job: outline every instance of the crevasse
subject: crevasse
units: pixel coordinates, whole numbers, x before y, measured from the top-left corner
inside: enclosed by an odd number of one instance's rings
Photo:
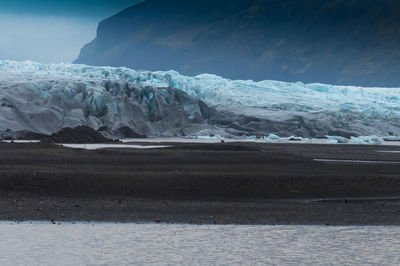
[[[140,88],[171,88],[184,92],[192,98],[200,99],[210,106],[220,111],[227,111],[237,114],[261,118],[284,123],[294,118],[302,117],[318,130],[320,126],[325,128],[332,127],[326,131],[344,130],[350,133],[354,131],[354,135],[369,134],[385,135],[390,134],[397,134],[400,124],[400,88],[367,88],[351,86],[339,86],[323,84],[305,84],[300,82],[292,83],[268,80],[257,82],[249,80],[231,80],[210,74],[204,74],[193,77],[184,76],[174,71],[138,71],[126,68],[99,67],[69,64],[42,64],[34,62],[16,62],[15,61],[0,61],[0,86],[4,88],[10,85],[20,83],[26,83],[26,90],[31,92],[35,91],[43,97],[49,97],[63,90],[64,97],[82,97],[75,94],[76,89],[65,86],[43,86],[46,81],[80,82],[85,84],[89,92],[93,94],[91,101],[92,108],[99,110],[111,104],[104,88],[95,82],[104,81],[125,83]],[[114,103],[111,109],[114,113],[123,111]],[[154,95],[149,94],[147,99],[149,102]],[[290,127],[285,130],[290,132]],[[269,133],[280,133],[278,132],[264,132]]]

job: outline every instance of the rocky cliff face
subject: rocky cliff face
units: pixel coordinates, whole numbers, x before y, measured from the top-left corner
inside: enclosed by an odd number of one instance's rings
[[[204,73],[211,73],[234,79],[275,80],[311,82],[348,85],[400,87],[400,2],[395,0],[209,0],[196,1],[176,0],[147,0],[146,2],[133,6],[100,23],[96,39],[84,47],[76,62],[93,65],[124,66],[136,69],[155,70],[176,70],[182,74],[193,75]]]

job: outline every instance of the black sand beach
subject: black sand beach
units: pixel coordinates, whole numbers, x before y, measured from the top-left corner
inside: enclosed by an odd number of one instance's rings
[[[33,220],[66,221],[157,222],[211,224],[314,224],[347,225],[400,225],[400,153],[377,152],[382,151],[398,151],[400,147],[382,146],[232,143],[210,144],[173,144],[171,148],[146,150],[131,149],[117,150],[113,149],[92,151],[66,148],[46,143],[31,144],[1,143],[0,148],[0,220],[22,221]]]

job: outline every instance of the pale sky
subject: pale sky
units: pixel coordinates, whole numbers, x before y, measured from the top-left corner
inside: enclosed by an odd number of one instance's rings
[[[5,59],[21,61],[28,60],[36,61],[46,63],[67,63],[71,62],[77,58],[82,47],[95,38],[97,26],[100,21],[138,2],[138,0],[63,0],[59,1],[55,0],[14,0],[10,1],[0,0],[0,60]]]

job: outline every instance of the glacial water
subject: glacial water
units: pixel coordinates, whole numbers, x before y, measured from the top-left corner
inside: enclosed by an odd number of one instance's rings
[[[0,265],[130,265],[134,264],[159,265],[341,265],[345,264],[358,265],[376,264],[381,265],[400,265],[400,227],[371,227],[367,226],[347,227],[303,226],[249,226],[229,225],[223,226],[203,225],[133,224],[83,223],[73,224],[23,223],[19,224],[3,222],[0,226]]]

